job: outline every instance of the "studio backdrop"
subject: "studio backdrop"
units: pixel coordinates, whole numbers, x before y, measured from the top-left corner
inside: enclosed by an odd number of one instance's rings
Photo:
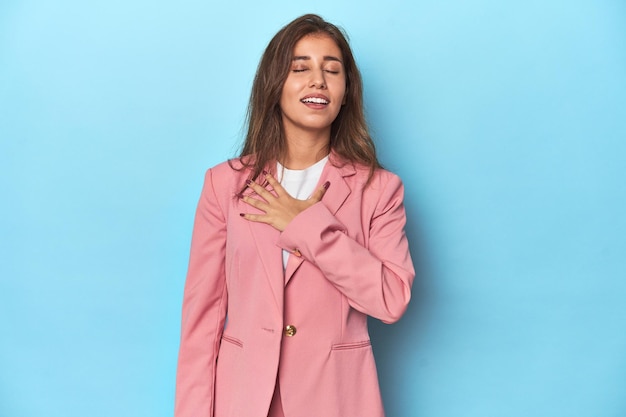
[[[268,41],[279,28],[301,14],[315,12],[346,29],[364,78],[366,111],[383,165],[401,176],[406,186],[407,231],[417,271],[412,303],[399,323],[388,326],[371,319],[371,332],[387,415],[393,417],[619,417],[626,414],[626,4],[622,0],[540,1],[319,1],[312,4],[290,1],[71,1],[3,0],[0,5],[0,417],[163,417],[172,415],[182,296],[194,213],[206,169],[238,153],[243,133],[248,96],[258,61]]]

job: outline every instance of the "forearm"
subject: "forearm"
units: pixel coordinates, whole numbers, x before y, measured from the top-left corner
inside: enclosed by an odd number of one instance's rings
[[[306,260],[316,265],[336,288],[344,294],[355,309],[387,322],[397,321],[405,311],[410,298],[410,290],[415,274],[409,251],[408,242],[404,232],[405,214],[402,202],[402,188],[398,181],[397,190],[388,190],[388,195],[382,196],[379,211],[374,218],[368,220],[368,238],[361,242],[351,237],[346,227],[321,203],[316,204],[303,212],[294,219],[282,233],[278,243],[286,250],[298,250]]]

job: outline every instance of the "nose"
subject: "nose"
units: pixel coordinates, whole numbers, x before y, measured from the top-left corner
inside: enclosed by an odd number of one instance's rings
[[[315,88],[324,89],[326,88],[325,77],[324,71],[320,69],[316,70],[311,71],[310,87]]]

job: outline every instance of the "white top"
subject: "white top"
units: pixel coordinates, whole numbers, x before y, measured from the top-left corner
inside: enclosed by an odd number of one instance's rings
[[[328,155],[309,167],[302,170],[295,170],[287,169],[277,162],[277,175],[282,186],[293,198],[304,200],[308,199],[313,193],[320,178],[324,167],[328,159]],[[290,252],[283,250],[283,266],[285,270]]]

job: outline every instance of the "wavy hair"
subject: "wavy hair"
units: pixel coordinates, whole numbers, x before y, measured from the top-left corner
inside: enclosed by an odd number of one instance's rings
[[[344,32],[338,27],[313,14],[306,14],[294,20],[282,28],[269,43],[260,61],[253,84],[246,117],[247,133],[239,158],[243,168],[252,169],[251,179],[257,179],[270,162],[280,161],[284,158],[287,148],[281,110],[279,105],[283,87],[291,66],[295,44],[305,36],[313,34],[325,34],[335,41],[342,54],[346,82],[345,103],[331,126],[330,149],[345,162],[358,163],[369,168],[371,177],[375,169],[381,167],[376,155],[375,145],[370,135],[364,113],[362,79]]]

